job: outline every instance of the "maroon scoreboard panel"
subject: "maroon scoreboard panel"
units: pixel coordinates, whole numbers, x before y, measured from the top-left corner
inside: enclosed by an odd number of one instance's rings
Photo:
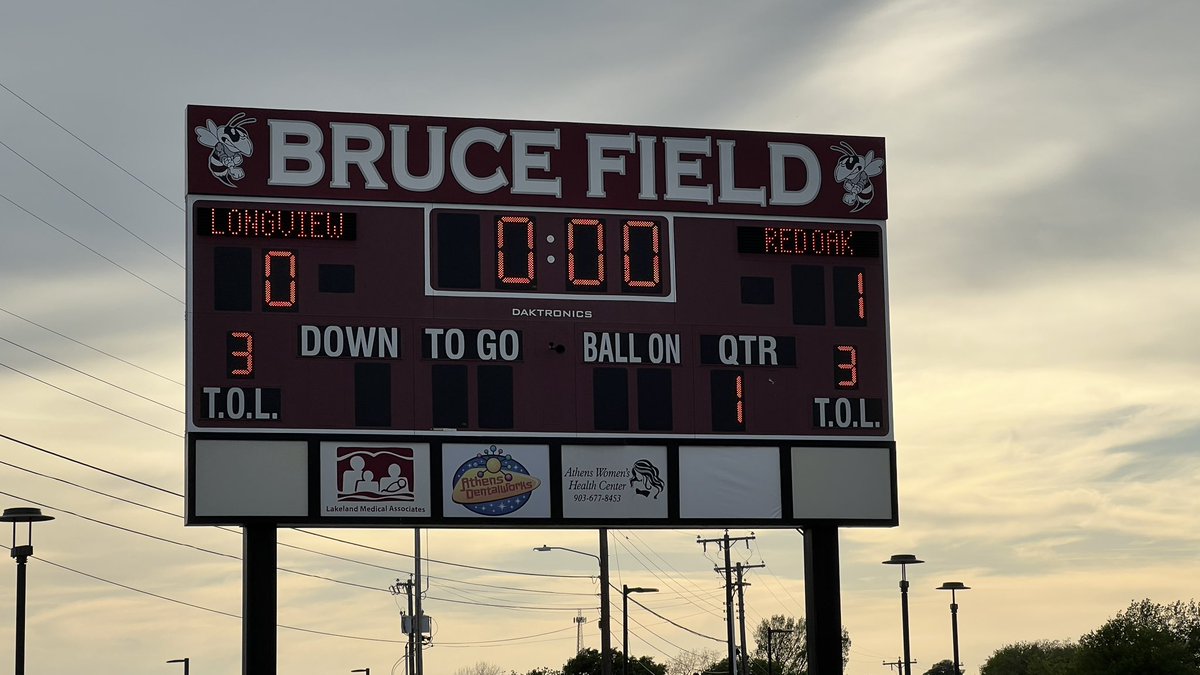
[[[243,522],[257,518],[304,524],[358,523],[503,524],[495,515],[534,525],[786,524],[819,520],[890,524],[896,521],[887,312],[884,147],[878,138],[556,123],[406,117],[192,106],[188,110],[188,414],[189,522]],[[826,507],[811,488],[822,482],[854,482],[857,451],[874,451],[872,489],[885,488],[885,508]],[[778,503],[710,512],[700,505],[723,491],[752,491],[761,479],[777,483]],[[630,501],[669,485],[663,505],[638,509]],[[541,488],[546,507],[520,513]],[[608,471],[630,488],[600,487]],[[482,486],[493,473],[499,487],[472,489],[476,469]],[[392,505],[382,518],[365,503]],[[766,454],[767,475],[749,457]],[[396,508],[401,503],[425,504],[425,511]]]

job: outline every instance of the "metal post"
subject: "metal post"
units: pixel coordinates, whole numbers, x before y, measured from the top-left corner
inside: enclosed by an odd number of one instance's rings
[[[962,675],[961,663],[959,653],[958,630],[957,614],[958,604],[952,600],[951,607],[952,622],[953,654],[955,670],[956,675]]]
[[[806,630],[808,650],[808,671],[810,675],[842,675],[844,668],[842,645],[842,624],[841,611],[838,531],[835,526],[809,527],[804,529],[804,574],[806,609]]]
[[[610,584],[609,577],[608,532],[607,528],[599,528],[599,557],[601,596],[600,619],[601,647],[601,669],[602,675],[612,675],[612,661],[613,657],[611,644],[610,623]]]
[[[12,552],[17,564],[16,593],[16,618],[15,675],[24,675],[26,625],[25,624],[26,596],[26,570],[27,556],[18,552],[18,548],[13,547]]]
[[[899,584],[901,594],[902,614],[902,631],[904,666],[904,675],[911,675],[910,631],[909,626],[909,617],[908,596],[909,582],[905,579],[902,565],[902,578]]]
[[[421,553],[420,528],[414,528],[414,536],[415,588],[414,592],[415,598],[415,616],[416,626],[415,630],[417,634],[414,673],[418,675],[424,675],[423,662],[423,611],[421,599],[422,592],[421,567]]]
[[[962,670],[959,652],[958,627],[957,615],[958,607],[956,599],[956,590],[969,590],[971,588],[959,581],[948,581],[935,589],[937,590],[948,590],[952,593],[950,606],[952,621],[952,636],[954,663],[955,671],[956,675],[962,675]]]
[[[277,531],[274,524],[261,525],[247,525],[243,527],[243,616],[242,629],[243,675],[256,675],[276,672],[277,664],[277,585],[276,581],[277,555],[276,543]]]
[[[24,675],[26,624],[25,618],[27,573],[26,568],[28,558],[33,555],[32,534],[32,523],[53,520],[53,516],[42,514],[38,508],[28,507],[13,507],[5,509],[0,517],[0,522],[12,523],[12,543],[10,554],[17,564],[16,593],[15,650],[15,675]],[[19,523],[26,523],[27,532],[24,544],[17,546],[17,531]]]
[[[794,631],[790,629],[775,629],[768,626],[767,628],[768,650],[768,654],[767,658],[768,662],[768,675],[773,675],[773,635],[781,633],[791,633]]]
[[[739,672],[749,674],[745,619],[744,598],[744,583],[743,579],[744,569],[742,563],[738,562],[736,565],[736,569],[738,597],[738,608],[741,648],[741,655]]]
[[[626,584],[622,586],[623,606],[622,610],[623,614],[623,632],[622,641],[624,656],[622,667],[622,675],[628,675],[629,667],[630,652],[628,638],[628,600],[629,588]]]
[[[184,657],[186,658],[169,660],[165,663],[183,663],[183,675],[189,675],[190,667],[190,657]]]
[[[406,671],[408,675],[415,675],[415,647],[419,629],[414,612],[413,581],[411,577],[406,583],[407,609],[409,621],[408,641],[406,659]]]
[[[924,561],[918,559],[914,554],[896,554],[882,564],[899,565],[901,569],[901,579],[899,583],[901,595],[902,625],[903,653],[904,663],[902,667],[904,675],[911,675],[911,666],[912,662],[910,648],[908,597],[909,583],[906,576],[906,566],[912,564],[922,564]]]
[[[732,570],[731,564],[730,541],[728,530],[724,535],[724,545],[725,597],[725,605],[727,629],[727,644],[728,672],[732,674],[737,672],[733,610],[733,594],[731,574]]]
[[[768,671],[768,675],[773,675],[773,656],[772,647],[773,633],[768,625],[767,633],[768,643],[767,657]]]

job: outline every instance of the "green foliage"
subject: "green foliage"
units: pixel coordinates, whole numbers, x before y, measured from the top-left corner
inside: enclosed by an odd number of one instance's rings
[[[986,660],[980,670],[980,675],[1072,675],[1076,672],[1074,664],[1078,649],[1074,643],[1053,641],[1035,641],[1018,643],[1006,646],[998,650]]]
[[[770,672],[774,675],[806,675],[808,666],[807,636],[805,619],[774,614],[770,619],[761,621],[753,630],[751,636],[756,647],[749,654],[748,675],[766,675],[768,671],[768,645],[770,653]],[[727,656],[717,661],[711,661],[704,668],[693,671],[704,673],[729,673]],[[842,653],[843,663],[847,660],[851,642],[848,632],[842,627]]]
[[[1080,639],[1079,672],[1097,675],[1200,675],[1200,606],[1194,600],[1187,603],[1178,601],[1169,605],[1160,605],[1145,599],[1133,603],[1123,612]]]
[[[953,660],[949,659],[945,659],[936,663],[929,669],[923,675],[958,675]]]
[[[1043,641],[1010,645],[996,651],[982,666],[979,675],[1200,675],[1200,605],[1193,601],[1162,605],[1145,600],[1132,602],[1128,608],[1095,630],[1081,637],[1078,644]]]
[[[751,653],[750,675],[767,674],[768,642],[768,630],[773,631],[770,635],[770,648],[773,675],[803,675],[807,674],[808,659],[806,620],[802,618],[787,617],[782,615],[773,615],[770,619],[761,621],[752,633],[755,648]],[[842,633],[842,656],[844,664],[848,658],[851,642],[848,632],[843,626]],[[763,664],[760,671],[754,664],[759,660]]]
[[[601,675],[602,671],[600,652],[594,649],[584,649],[565,663],[562,670],[562,675]],[[629,661],[629,675],[666,675],[666,666],[655,663],[651,657],[644,656],[634,658]],[[621,652],[613,650],[613,673],[623,672],[625,655]]]

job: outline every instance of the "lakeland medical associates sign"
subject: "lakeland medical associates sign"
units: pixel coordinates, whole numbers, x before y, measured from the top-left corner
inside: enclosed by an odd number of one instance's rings
[[[807,523],[889,525],[897,523],[886,287],[886,168],[883,138],[191,106],[187,113],[188,233],[188,523],[217,524],[263,521],[312,525],[407,523],[443,526],[521,523],[537,526],[793,525]]]

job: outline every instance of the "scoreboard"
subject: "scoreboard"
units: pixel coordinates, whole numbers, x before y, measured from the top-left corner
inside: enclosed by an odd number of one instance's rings
[[[313,525],[563,526],[786,525],[818,521],[875,525],[896,523],[887,315],[884,147],[878,138],[370,115],[191,106],[187,110],[189,274],[188,299],[188,523],[271,522]]]

